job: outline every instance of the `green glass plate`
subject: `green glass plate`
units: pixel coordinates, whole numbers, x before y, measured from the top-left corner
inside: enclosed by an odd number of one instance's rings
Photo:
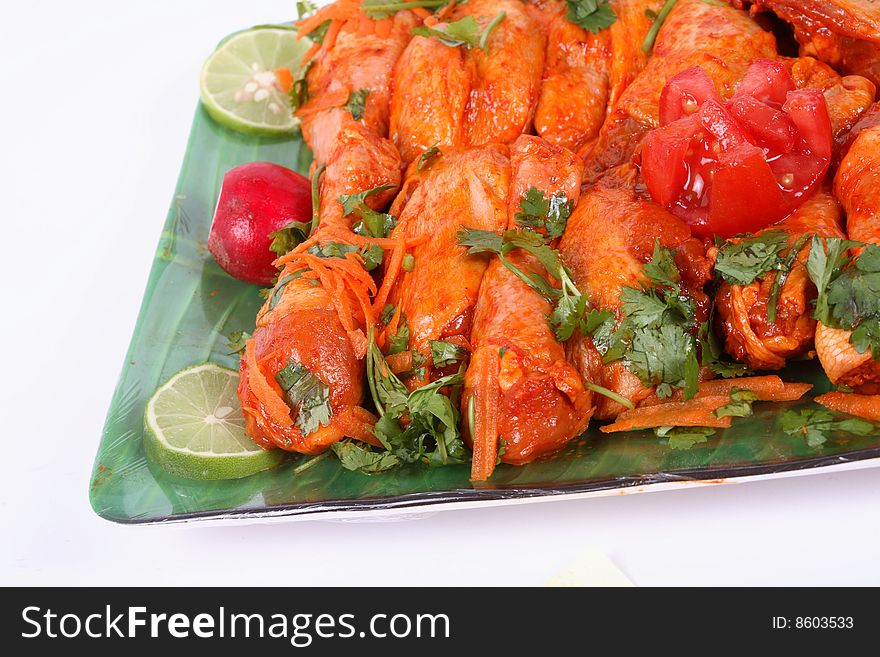
[[[521,467],[501,465],[488,483],[472,486],[467,465],[438,468],[411,466],[373,477],[344,470],[335,459],[325,459],[296,477],[292,471],[300,461],[294,456],[275,469],[240,480],[210,482],[188,481],[168,474],[144,458],[142,410],[154,389],[181,368],[208,361],[236,368],[236,358],[228,354],[226,335],[235,330],[253,330],[254,317],[261,303],[257,288],[230,278],[213,260],[205,246],[224,171],[241,163],[258,160],[275,162],[306,173],[312,156],[299,137],[278,140],[240,135],[217,125],[200,107],[196,114],[178,185],[159,243],[140,314],[102,436],[90,484],[90,503],[100,516],[117,522],[140,523],[207,518],[294,515],[401,509],[449,504],[513,501],[682,482],[690,482],[782,473],[880,457],[880,433],[865,437],[837,435],[820,447],[810,447],[802,438],[785,435],[778,422],[785,409],[813,405],[811,401],[794,404],[756,404],[754,417],[734,421],[734,425],[688,450],[672,450],[649,431],[605,436],[593,428],[559,455]],[[817,394],[829,386],[814,362],[792,365],[784,374],[786,379],[815,382]]]

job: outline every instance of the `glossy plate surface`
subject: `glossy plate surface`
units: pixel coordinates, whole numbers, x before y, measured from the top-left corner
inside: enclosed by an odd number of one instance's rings
[[[142,443],[144,406],[153,391],[179,369],[207,361],[236,368],[236,359],[228,354],[226,335],[237,330],[251,331],[261,301],[257,288],[234,280],[221,270],[204,247],[224,171],[246,161],[272,161],[306,173],[312,156],[298,137],[281,141],[240,135],[215,124],[200,107],[196,114],[184,163],[156,254],[137,324],[105,425],[90,484],[90,500],[97,514],[112,521],[140,523],[193,519],[327,514],[340,516],[362,511],[383,511],[455,505],[523,501],[532,499],[667,486],[672,482],[691,482],[761,475],[778,476],[791,472],[862,461],[880,458],[880,433],[864,437],[837,435],[820,447],[809,447],[803,438],[785,435],[778,423],[784,409],[814,405],[808,401],[795,404],[756,404],[754,417],[734,421],[734,425],[688,450],[672,450],[649,431],[606,436],[593,429],[555,457],[520,467],[501,465],[488,483],[476,488],[469,482],[469,465],[431,468],[412,466],[372,477],[344,470],[335,459],[324,459],[298,477],[291,472],[300,461],[294,456],[274,470],[236,481],[198,482],[173,477],[146,460]],[[816,395],[830,388],[815,362],[791,365],[783,374],[783,378],[816,383]]]

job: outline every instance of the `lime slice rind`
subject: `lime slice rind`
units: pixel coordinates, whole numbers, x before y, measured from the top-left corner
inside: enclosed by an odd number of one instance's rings
[[[208,480],[242,478],[277,465],[284,456],[281,452],[264,450],[251,440],[245,432],[245,423],[237,397],[238,373],[211,363],[183,369],[157,389],[146,405],[144,416],[145,435],[144,440],[145,450],[149,459],[170,473],[184,478]]]
[[[207,112],[217,122],[231,129],[251,134],[268,135],[282,135],[294,132],[300,121],[293,116],[289,98],[276,84],[274,74],[275,68],[286,67],[295,73],[299,72],[302,57],[312,43],[307,39],[297,40],[295,31],[289,26],[260,26],[231,35],[222,41],[203,66],[200,77],[200,97]]]

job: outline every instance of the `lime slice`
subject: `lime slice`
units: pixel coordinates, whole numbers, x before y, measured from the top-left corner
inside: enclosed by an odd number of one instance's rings
[[[156,391],[148,402],[145,411],[145,446],[148,458],[173,474],[192,479],[232,479],[244,477],[274,466],[284,457],[280,452],[263,450],[248,437],[245,431],[245,422],[236,393],[239,377],[237,372],[209,363],[180,371]]]
[[[302,58],[312,43],[307,39],[296,40],[296,33],[292,28],[283,26],[261,26],[233,34],[222,42],[204,64],[200,75],[200,96],[206,110],[218,122],[232,129],[252,134],[275,135],[289,133],[295,129],[300,120],[293,116],[288,94],[281,90],[276,80],[275,69],[283,67],[288,68],[295,78],[299,75]]]

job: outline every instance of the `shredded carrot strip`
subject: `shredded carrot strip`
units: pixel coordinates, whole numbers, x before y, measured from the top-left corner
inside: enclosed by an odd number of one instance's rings
[[[343,89],[323,94],[320,97],[320,102],[308,103],[296,112],[297,116],[302,117],[312,115],[319,112],[343,106],[348,101],[349,92]]]
[[[358,440],[377,447],[382,447],[381,443],[375,436],[373,431],[377,418],[367,410],[359,406],[347,407],[337,414],[333,416],[332,425],[345,436]]]
[[[450,2],[442,8],[440,11],[436,13],[436,17],[441,20],[445,20],[445,19],[452,11],[456,6],[456,2]]]
[[[428,15],[427,17],[424,17],[424,25],[428,26],[432,26],[437,25],[440,21],[437,17],[432,15]]]
[[[321,43],[314,42],[309,48],[301,60],[301,65],[304,66],[314,57],[321,48]]]
[[[384,307],[392,287],[398,276],[402,268],[402,264],[406,249],[405,243],[401,240],[395,245],[391,259],[387,266],[381,287],[374,301],[373,307],[380,312]]]
[[[474,391],[472,398],[474,406],[473,450],[471,479],[475,481],[486,481],[495,469],[498,453],[498,423],[499,359],[496,350],[483,350],[478,353],[485,357],[477,357],[470,367],[476,369]]]
[[[275,69],[276,80],[280,89],[285,93],[287,93],[292,89],[294,80],[291,70],[286,67],[280,67]]]
[[[431,16],[430,11],[423,7],[414,7],[409,9],[418,17],[422,19],[427,23],[426,19]]]
[[[613,424],[600,427],[601,432],[608,433],[668,426],[730,427],[732,422],[730,417],[718,418],[713,411],[731,402],[729,395],[718,395],[697,398],[682,402],[675,401],[646,407],[641,407],[621,413]]]
[[[863,395],[850,393],[832,392],[814,398],[816,402],[830,409],[874,421],[880,421],[880,395]]]
[[[393,373],[398,374],[412,369],[413,359],[413,352],[408,350],[395,354],[390,354],[385,357],[389,368]]]
[[[293,422],[290,416],[291,409],[286,405],[281,397],[265,377],[258,366],[255,351],[255,342],[252,338],[246,342],[245,357],[248,370],[248,381],[251,390],[256,398],[263,406],[270,419],[286,429],[292,426]]]
[[[340,21],[335,21],[331,23],[323,40],[322,47],[327,51],[332,50],[338,36],[343,25]]]

